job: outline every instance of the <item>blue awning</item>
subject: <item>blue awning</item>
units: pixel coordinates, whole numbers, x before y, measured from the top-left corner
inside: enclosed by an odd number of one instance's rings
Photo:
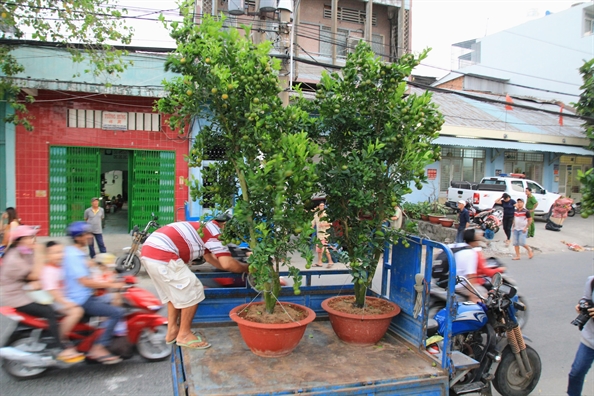
[[[529,143],[513,141],[508,141],[485,139],[476,139],[441,136],[432,143],[439,145],[473,147],[491,148],[517,150],[528,151],[549,152],[565,154],[569,154],[589,156],[594,156],[594,152],[583,147],[537,143]]]

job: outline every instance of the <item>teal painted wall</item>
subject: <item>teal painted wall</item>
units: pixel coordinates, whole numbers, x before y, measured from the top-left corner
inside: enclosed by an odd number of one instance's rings
[[[4,102],[0,102],[0,213],[7,207],[16,206],[15,153],[15,144],[16,138],[14,125],[5,123],[2,120],[8,115],[13,114],[13,109]]]

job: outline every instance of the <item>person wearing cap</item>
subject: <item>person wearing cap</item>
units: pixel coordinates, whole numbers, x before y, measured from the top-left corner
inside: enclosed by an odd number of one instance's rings
[[[219,236],[230,216],[225,213],[208,222],[175,222],[158,229],[151,234],[143,245],[141,252],[142,263],[153,282],[161,300],[168,308],[168,327],[166,337],[166,343],[196,349],[205,349],[211,346],[204,338],[191,332],[191,325],[199,303],[205,298],[202,284],[186,264],[201,257],[216,268],[236,273],[248,273],[248,266],[239,262],[232,257],[228,248],[220,242]]]
[[[495,203],[501,205],[503,209],[503,226],[504,232],[507,238],[505,242],[507,247],[511,242],[512,228],[514,217],[516,201],[512,199],[510,195],[505,192],[501,197],[496,200]]]
[[[462,243],[464,240],[463,235],[470,221],[469,213],[466,207],[466,203],[464,200],[460,200],[457,205],[459,210],[458,221],[459,221],[456,238],[455,243]]]
[[[37,228],[22,225],[15,228],[11,233],[11,242],[4,256],[2,265],[0,269],[0,305],[11,307],[25,314],[47,319],[49,332],[51,336],[51,341],[48,346],[51,349],[59,349],[60,351],[55,358],[67,363],[76,363],[83,360],[84,356],[76,351],[73,347],[65,345],[62,340],[55,312],[53,308],[49,305],[37,303],[26,291],[40,290],[41,286],[39,281],[44,265],[44,261],[35,259],[36,250],[35,239]]]
[[[94,259],[95,255],[94,240],[96,240],[100,253],[106,253],[106,248],[104,244],[102,232],[102,223],[105,216],[103,208],[99,207],[99,198],[93,197],[91,200],[91,207],[86,209],[84,213],[84,219],[91,227],[91,231],[95,239],[91,239],[89,243],[89,249],[90,257]]]
[[[119,289],[126,285],[122,282],[116,282],[98,281],[93,278],[89,264],[87,249],[93,237],[92,228],[89,224],[83,221],[71,223],[66,232],[73,239],[73,244],[66,247],[63,264],[65,297],[82,307],[87,316],[107,317],[103,333],[96,339],[87,353],[86,359],[103,364],[113,364],[118,363],[123,359],[110,353],[107,348],[111,343],[115,326],[125,314],[124,309],[114,306],[95,295],[95,290],[108,288]]]

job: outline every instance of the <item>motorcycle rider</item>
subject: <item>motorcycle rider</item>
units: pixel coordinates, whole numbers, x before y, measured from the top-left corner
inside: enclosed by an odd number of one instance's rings
[[[48,348],[58,348],[62,350],[57,354],[56,359],[67,363],[77,363],[85,358],[72,347],[64,345],[61,340],[59,328],[55,312],[51,306],[38,303],[27,294],[26,290],[36,290],[41,288],[39,280],[43,266],[43,261],[35,258],[35,241],[36,229],[29,226],[17,226],[11,233],[11,242],[3,259],[3,263],[0,269],[0,294],[2,305],[13,307],[18,311],[26,314],[47,319],[49,332],[51,336],[51,341]]]
[[[202,284],[186,264],[197,258],[202,257],[209,263],[217,268],[236,273],[247,273],[249,267],[232,258],[228,248],[219,241],[219,236],[226,223],[230,219],[230,215],[224,213],[205,223],[197,222],[175,222],[160,228],[153,232],[145,242],[142,248],[141,254],[143,265],[154,283],[162,302],[168,305],[168,328],[166,336],[166,343],[196,349],[205,349],[211,346],[204,338],[191,332],[191,325],[199,303],[205,299]]]
[[[478,276],[479,264],[480,255],[473,249],[479,247],[480,242],[484,240],[482,230],[474,229],[466,229],[463,233],[464,242],[452,245],[449,248],[462,248],[454,254],[456,265],[456,275],[465,277],[483,296],[487,296],[487,291],[482,285]],[[456,285],[456,292],[466,296],[471,302],[477,302],[481,300],[465,286],[463,282]]]
[[[66,247],[63,261],[65,294],[69,300],[82,307],[87,315],[91,316],[108,317],[104,331],[87,353],[87,359],[104,364],[114,364],[120,362],[121,358],[110,353],[106,348],[111,341],[115,326],[124,314],[124,309],[116,307],[104,301],[99,297],[94,295],[94,290],[108,288],[118,289],[124,287],[125,283],[100,281],[93,279],[89,266],[87,250],[90,242],[94,236],[90,225],[82,220],[71,224],[67,229],[67,233],[73,240],[73,245]]]

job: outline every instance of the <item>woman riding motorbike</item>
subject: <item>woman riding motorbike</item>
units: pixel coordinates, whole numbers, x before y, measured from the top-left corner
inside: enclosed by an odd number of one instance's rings
[[[4,256],[2,265],[0,269],[0,287],[1,305],[9,306],[23,313],[44,318],[48,320],[48,330],[52,337],[52,344],[50,348],[61,349],[55,358],[67,363],[76,363],[83,360],[84,356],[76,351],[73,347],[64,345],[61,340],[56,314],[51,306],[37,303],[27,294],[27,290],[36,290],[40,289],[39,277],[43,266],[43,260],[39,260],[39,265],[34,261],[34,254],[36,229],[29,226],[18,226],[11,233],[11,242]]]

